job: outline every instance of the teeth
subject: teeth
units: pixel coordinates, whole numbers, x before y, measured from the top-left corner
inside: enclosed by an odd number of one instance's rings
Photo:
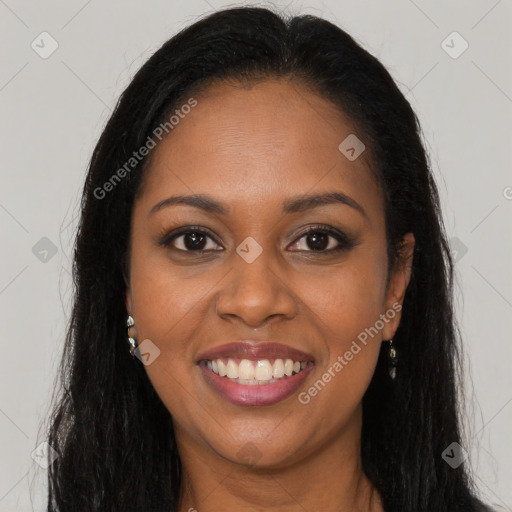
[[[240,362],[239,367],[239,378],[245,380],[253,380],[255,376],[255,369],[251,361],[245,359]]]
[[[223,377],[226,376],[227,372],[226,370],[226,366],[222,360],[218,358],[217,362],[218,370],[218,374]],[[213,368],[212,369],[213,371]]]
[[[239,366],[231,359],[228,360],[227,369],[227,377],[235,379],[239,377]]]
[[[230,379],[235,379],[239,384],[253,385],[261,383],[270,383],[282,378],[285,376],[289,377],[305,369],[308,363],[304,361],[294,361],[291,359],[275,359],[272,365],[269,359],[257,360],[242,359],[237,365],[237,360],[231,358],[223,359],[220,358],[206,362],[207,368],[222,377],[226,377]]]
[[[282,359],[276,359],[273,366],[273,377],[276,378],[282,378],[284,375],[284,364]]]
[[[258,360],[256,365],[255,372],[255,380],[266,381],[271,380],[272,376],[273,369],[269,361],[265,359],[266,360]]]

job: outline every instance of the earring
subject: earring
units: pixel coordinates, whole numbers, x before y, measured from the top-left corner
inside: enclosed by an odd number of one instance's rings
[[[389,350],[389,370],[388,370],[390,377],[394,380],[396,376],[397,357],[397,353],[395,348],[393,345],[393,339],[389,340],[390,345]]]
[[[135,338],[129,336],[129,333],[128,336],[128,340],[127,340],[130,346],[130,352],[133,358],[134,356],[135,358],[135,350],[137,347],[137,343],[135,339]],[[127,323],[128,333],[130,328],[134,326],[134,322],[133,317],[129,315],[127,319]]]

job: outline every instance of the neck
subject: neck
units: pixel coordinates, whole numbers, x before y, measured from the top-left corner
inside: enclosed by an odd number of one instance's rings
[[[185,438],[186,434],[178,429],[176,434],[182,462],[182,483],[179,512],[216,512],[220,510],[279,510],[283,512],[303,512],[307,510],[321,510],[325,512],[382,512],[383,508],[378,494],[362,469],[360,453],[360,440],[361,422],[360,414],[358,420],[348,427],[330,443],[315,447],[312,451],[287,463],[283,462],[265,467],[241,465],[217,454],[211,448],[206,449]]]

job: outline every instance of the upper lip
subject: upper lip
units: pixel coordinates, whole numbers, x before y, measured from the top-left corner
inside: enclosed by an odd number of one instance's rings
[[[247,340],[242,340],[235,342],[217,346],[204,352],[199,356],[198,361],[205,360],[211,360],[221,358],[259,359],[276,359],[280,358],[284,359],[288,358],[297,361],[313,361],[314,358],[309,354],[286,345],[278,343],[270,342]]]

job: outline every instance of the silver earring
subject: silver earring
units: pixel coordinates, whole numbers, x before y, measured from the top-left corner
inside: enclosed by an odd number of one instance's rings
[[[389,350],[389,370],[388,370],[390,377],[394,380],[396,376],[397,357],[397,353],[395,348],[393,345],[393,339],[389,340],[390,345]]]
[[[135,350],[137,347],[137,343],[135,339],[136,338],[130,337],[128,334],[128,340],[127,340],[130,346],[130,352],[133,358],[134,356],[135,358]],[[130,328],[134,326],[134,322],[133,317],[129,315],[127,319],[127,324],[128,332]]]

